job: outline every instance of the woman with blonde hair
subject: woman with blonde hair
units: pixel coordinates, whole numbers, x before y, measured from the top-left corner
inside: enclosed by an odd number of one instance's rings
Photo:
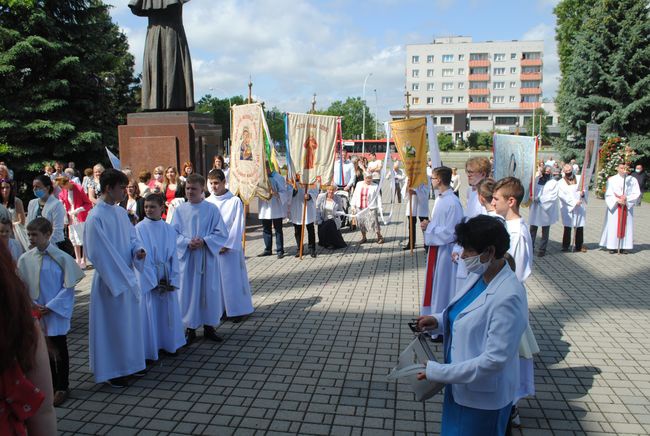
[[[101,190],[100,177],[106,169],[102,165],[98,163],[93,168],[92,178],[88,181],[88,197],[93,205],[96,205],[102,193]]]

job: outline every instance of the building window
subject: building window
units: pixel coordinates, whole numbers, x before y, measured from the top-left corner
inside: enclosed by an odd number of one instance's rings
[[[470,56],[470,60],[488,60],[488,53],[471,53]]]
[[[494,61],[498,61],[497,62],[501,61],[505,61],[505,53],[495,53],[494,56]]]
[[[458,103],[463,103],[464,101],[464,96],[459,96],[457,99]]]
[[[513,60],[517,59],[517,53],[511,53],[511,60]]]
[[[540,86],[540,82],[538,81],[523,81],[521,85],[522,88],[537,88]]]
[[[535,59],[541,59],[541,52],[525,52],[523,53],[522,54],[522,59],[528,60]]]
[[[434,97],[427,97],[427,104],[433,104],[434,102]]]
[[[465,74],[464,69],[465,68],[459,68],[458,71],[458,75],[463,75]]]
[[[541,67],[537,66],[525,66],[527,67],[522,67],[522,74],[535,73],[540,73],[541,71]]]
[[[470,89],[487,89],[488,87],[488,82],[483,81],[481,82],[472,81],[471,83],[470,81]]]
[[[515,103],[516,101],[516,96],[510,96],[509,98],[509,102],[511,103]]]
[[[448,125],[452,124],[453,117],[440,117],[440,123],[441,125],[445,124]]]
[[[434,75],[434,70],[432,69],[428,69],[427,72],[427,77],[433,77]]]
[[[453,102],[453,97],[442,97],[442,104],[452,104]]]
[[[504,96],[493,96],[492,101],[494,103],[498,103],[496,104],[503,103],[504,103]]]
[[[452,90],[453,88],[453,82],[444,82],[442,85],[442,90],[445,91]]]
[[[432,55],[427,55],[427,63],[433,63],[434,59],[434,56]]]
[[[417,55],[413,55],[412,58],[412,63],[415,64],[419,63],[419,56]]]
[[[493,73],[495,75],[504,75],[505,73],[505,68],[494,68]]]
[[[445,63],[453,62],[453,57],[455,57],[451,54],[446,54],[442,56],[442,62]]]
[[[511,67],[510,70],[510,74],[516,74],[517,70],[517,68],[515,67]]]
[[[448,77],[453,76],[453,69],[449,68],[450,69],[443,69],[442,72],[442,76],[444,77]]]
[[[489,72],[488,68],[486,67],[474,67],[470,69],[469,75],[478,74],[488,74]]]
[[[516,124],[518,120],[516,116],[496,116],[495,119],[495,125],[514,125]]]
[[[458,89],[464,89],[465,87],[465,83],[463,82],[458,82]]]
[[[521,96],[521,102],[539,102],[539,96],[537,95],[525,95]]]
[[[517,84],[515,81],[511,81],[510,84],[510,88],[516,88]]]
[[[505,87],[505,82],[493,82],[493,89],[504,89]]]
[[[420,101],[419,97],[412,97],[412,104],[416,105],[420,103]]]
[[[486,96],[470,96],[469,98],[470,103],[488,103],[488,97]]]
[[[412,77],[414,78],[418,78],[419,76],[419,70],[415,69],[413,70],[412,71]]]
[[[464,61],[465,57],[465,55],[463,54],[459,54],[458,56],[458,60],[460,61]]]
[[[412,83],[412,91],[419,91],[419,83]]]
[[[435,84],[433,83],[427,83],[427,91],[431,91],[435,90]]]

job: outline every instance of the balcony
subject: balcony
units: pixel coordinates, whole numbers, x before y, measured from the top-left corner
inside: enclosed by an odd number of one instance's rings
[[[490,62],[487,58],[486,60],[469,60],[469,66],[470,68],[475,67],[490,67]]]
[[[521,61],[521,65],[522,67],[535,66],[542,66],[543,64],[541,57],[540,59],[522,59]]]
[[[520,78],[521,81],[541,81],[542,79],[542,73],[540,72],[538,73],[521,73]]]
[[[490,93],[488,88],[470,88],[468,91],[468,95],[473,96],[486,96]]]
[[[469,102],[468,104],[468,108],[471,109],[487,109],[491,106],[489,106],[489,102]]]
[[[537,87],[535,88],[521,88],[520,90],[520,94],[523,95],[540,95],[543,93],[542,92],[541,88]]]
[[[540,108],[542,103],[540,102],[520,102],[519,107],[522,109],[535,109]]]
[[[468,78],[469,80],[470,81],[485,81],[485,82],[489,81],[489,74],[487,73],[483,74],[469,74]]]

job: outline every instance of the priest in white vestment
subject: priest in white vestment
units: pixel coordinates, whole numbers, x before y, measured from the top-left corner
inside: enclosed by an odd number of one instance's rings
[[[228,239],[225,245],[227,249],[217,256],[221,273],[221,292],[227,317],[232,321],[237,322],[254,311],[251,291],[242,244],[242,237],[245,230],[244,208],[241,200],[226,189],[226,182],[224,173],[214,168],[208,175],[208,182],[212,193],[206,200],[218,208],[225,224],[229,231]]]
[[[424,231],[424,241],[428,248],[424,291],[420,314],[429,315],[442,312],[448,305],[454,296],[456,288],[456,263],[452,261],[452,250],[456,241],[455,226],[463,220],[463,210],[459,200],[450,188],[451,178],[451,169],[447,167],[438,167],[433,170],[431,178],[433,188],[439,192],[429,219],[422,222],[421,226]]]
[[[641,194],[637,180],[627,174],[627,164],[619,164],[617,168],[618,174],[610,177],[607,182],[607,187],[605,195],[605,201],[607,206],[605,222],[600,242],[600,246],[604,247],[612,253],[620,252],[624,254],[629,250],[633,249],[633,228],[634,224],[633,217],[634,207]]]
[[[145,260],[143,271],[136,271],[143,296],[143,332],[146,358],[150,360],[158,360],[160,349],[172,355],[186,343],[178,295],[180,286],[180,275],[176,247],[177,232],[161,218],[165,202],[164,196],[158,192],[147,196],[144,205],[146,217],[136,225],[136,233],[148,254]]]
[[[217,258],[227,242],[229,233],[217,207],[203,200],[204,177],[198,174],[193,174],[187,177],[186,186],[186,194],[188,202],[179,205],[171,222],[177,233],[177,248],[181,277],[181,285],[179,295],[183,320],[185,326],[188,343],[196,338],[196,328],[204,326],[204,336],[216,342],[222,341],[215,329],[219,324],[224,311],[221,289],[221,272]]]
[[[141,294],[134,268],[141,269],[146,255],[141,243],[137,239],[135,231],[126,211],[117,205],[125,196],[128,179],[122,172],[112,169],[106,169],[100,178],[103,194],[98,202],[89,213],[85,226],[83,245],[95,270],[90,297],[89,320],[89,352],[90,368],[97,383],[107,382],[114,387],[121,388],[127,385],[126,377],[146,369],[141,316]]]
[[[535,241],[538,227],[542,227],[542,234],[540,242],[538,246],[538,257],[544,257],[549,238],[550,226],[558,221],[559,215],[559,206],[558,195],[559,187],[558,183],[552,176],[553,169],[549,166],[545,166],[541,175],[535,179],[535,188],[533,201],[530,206],[529,219],[531,239],[535,248]]]
[[[562,223],[564,227],[562,243],[562,251],[568,251],[571,244],[572,229],[575,229],[575,239],[574,252],[585,252],[588,250],[583,246],[584,236],[584,229],[586,218],[586,205],[589,181],[588,180],[583,188],[580,175],[575,175],[571,164],[566,164],[563,168],[563,176],[558,183],[558,195],[560,203],[560,212]]]

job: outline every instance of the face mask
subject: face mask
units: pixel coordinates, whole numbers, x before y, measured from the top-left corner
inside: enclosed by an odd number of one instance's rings
[[[484,274],[488,267],[490,262],[482,263],[480,260],[480,254],[475,256],[465,258],[463,261],[468,272],[474,273],[480,275]]]
[[[567,173],[565,173],[565,177],[570,179],[573,178],[573,173],[571,172]]]
[[[34,189],[33,192],[36,197],[40,199],[41,198],[43,198],[46,194],[45,190],[39,189]]]
[[[641,173],[643,171],[640,169],[635,169],[636,174],[637,173]]]

